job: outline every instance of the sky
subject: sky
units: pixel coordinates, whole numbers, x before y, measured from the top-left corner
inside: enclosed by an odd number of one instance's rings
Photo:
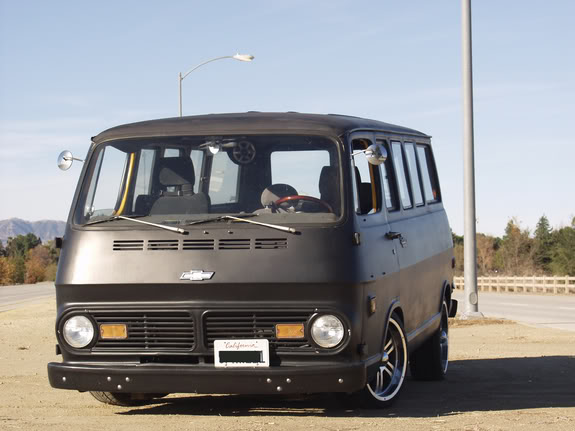
[[[183,82],[183,115],[225,112],[266,111],[289,111],[350,114],[413,128],[431,135],[446,209],[454,232],[463,234],[463,158],[460,2],[455,0],[371,1],[183,1],[18,1],[0,0],[0,218],[47,219],[66,220],[82,164],[76,163],[65,173],[56,167],[57,155],[66,148],[81,159],[87,152],[91,136],[119,124],[178,115],[178,75],[211,58],[242,53],[256,56],[250,64],[228,59],[208,64],[193,72]],[[472,2],[477,231],[500,236],[512,216],[532,230],[544,213],[554,228],[569,224],[575,215],[575,138],[571,128],[575,120],[575,1],[483,0]]]

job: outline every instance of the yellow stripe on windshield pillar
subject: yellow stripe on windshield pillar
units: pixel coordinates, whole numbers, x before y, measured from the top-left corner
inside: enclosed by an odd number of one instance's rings
[[[131,153],[130,157],[129,166],[128,170],[126,183],[122,200],[120,205],[118,209],[115,213],[115,215],[120,215],[123,213],[127,199],[129,189],[131,181],[133,168],[135,159],[135,153]]]

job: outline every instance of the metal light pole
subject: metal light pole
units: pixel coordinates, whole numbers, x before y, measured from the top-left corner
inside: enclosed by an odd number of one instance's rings
[[[251,55],[247,54],[237,54],[232,56],[224,56],[211,59],[197,65],[184,74],[180,73],[178,74],[179,88],[179,116],[182,117],[182,81],[191,73],[200,67],[204,65],[218,60],[227,59],[233,59],[241,61],[248,62],[252,61],[255,57]]]
[[[476,318],[483,317],[478,308],[476,237],[475,179],[474,166],[474,148],[472,62],[471,17],[471,0],[462,0],[462,59],[463,81],[463,107],[464,119],[463,123],[464,141],[464,263],[464,280],[465,308],[462,318]]]

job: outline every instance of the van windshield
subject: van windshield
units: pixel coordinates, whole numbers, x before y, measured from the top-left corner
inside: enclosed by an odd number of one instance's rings
[[[74,219],[76,224],[84,224],[119,215],[155,222],[184,224],[218,215],[256,214],[258,221],[273,223],[326,223],[338,221],[342,213],[340,158],[337,144],[331,139],[315,136],[243,135],[239,136],[197,136],[150,138],[115,141],[98,146],[89,162]],[[123,225],[125,221],[118,220],[112,226]]]

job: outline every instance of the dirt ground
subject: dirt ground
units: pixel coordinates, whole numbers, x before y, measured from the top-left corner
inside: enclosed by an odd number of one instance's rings
[[[368,430],[454,430],[475,431],[498,430],[575,430],[575,333],[530,327],[504,321],[452,322],[450,333],[450,365],[447,379],[442,382],[418,382],[408,379],[398,402],[389,410],[344,409],[331,395],[293,397],[215,396],[175,394],[142,407],[124,408],[100,404],[88,394],[50,388],[47,378],[46,363],[61,360],[55,353],[54,321],[55,311],[54,299],[22,309],[0,313],[0,430],[91,430],[136,429],[140,431],[181,430]]]

